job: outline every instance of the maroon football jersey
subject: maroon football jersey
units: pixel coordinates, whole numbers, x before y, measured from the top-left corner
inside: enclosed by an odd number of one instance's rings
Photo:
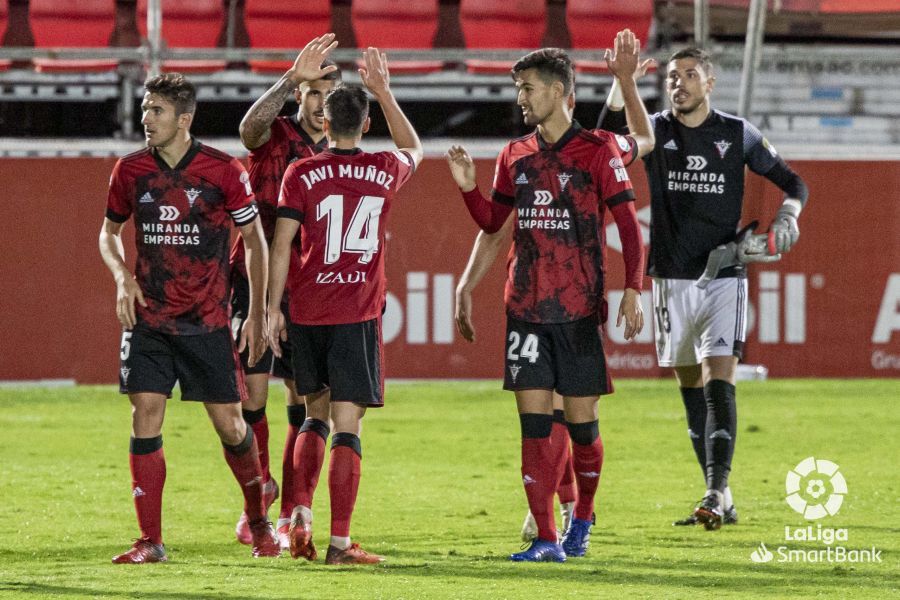
[[[621,137],[602,130],[585,130],[574,122],[572,126],[556,144],[548,145],[536,131],[507,144],[498,157],[492,192],[493,200],[513,207],[515,222],[513,244],[509,255],[505,299],[508,313],[517,319],[538,323],[562,323],[577,320],[599,311],[604,291],[604,220],[606,208],[635,199],[620,149],[626,150],[629,161],[633,160],[637,150],[631,138]]]
[[[189,335],[207,333],[229,324],[228,285],[229,277],[228,248],[231,221],[240,226],[253,222],[258,213],[248,174],[237,159],[194,140],[188,152],[175,168],[170,168],[150,147],[128,155],[117,161],[111,176],[106,215],[112,221],[123,224],[132,214],[135,220],[137,259],[135,276],[149,307],[137,306],[138,326],[173,334]]]
[[[290,321],[297,324],[322,325],[363,322],[381,315],[385,297],[384,252],[386,220],[396,193],[412,174],[414,167],[413,159],[403,151],[368,153],[357,150],[330,149],[314,157],[298,161],[289,166],[284,177],[278,205],[278,217],[300,221],[301,253],[299,265],[292,263],[287,282],[292,292],[290,302]]]
[[[261,222],[267,241],[270,245],[274,235],[276,219],[276,210],[282,178],[288,165],[297,160],[315,155],[328,147],[327,141],[324,137],[317,143],[303,130],[296,115],[277,117],[270,127],[270,137],[265,144],[251,151],[248,156],[248,168],[251,184],[255,194]],[[238,236],[233,245],[230,258],[232,268],[236,268],[246,276],[244,247],[242,238]]]

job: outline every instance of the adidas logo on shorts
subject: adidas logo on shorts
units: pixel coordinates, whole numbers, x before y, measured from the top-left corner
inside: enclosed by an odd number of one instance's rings
[[[713,347],[727,347],[728,345],[724,338],[720,337],[716,342]]]

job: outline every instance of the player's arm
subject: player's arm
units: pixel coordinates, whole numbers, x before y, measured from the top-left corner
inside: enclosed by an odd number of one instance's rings
[[[638,157],[642,157],[652,151],[655,145],[655,137],[647,110],[639,94],[636,81],[646,73],[653,63],[653,59],[640,60],[640,42],[629,29],[625,29],[617,34],[613,50],[607,49],[605,57],[610,70],[615,76],[610,92],[597,126],[612,132],[622,128],[621,113],[624,108],[625,119],[628,129],[638,146]],[[611,116],[610,113],[618,113],[618,116]]]
[[[507,220],[512,211],[512,206],[490,201],[483,196],[477,186],[476,179],[476,172],[474,163],[465,148],[455,145],[450,148],[446,156],[452,177],[459,187],[469,213],[481,229],[490,234],[498,232]]]
[[[769,253],[773,255],[788,252],[799,239],[798,219],[808,200],[808,189],[802,178],[794,172],[755,126],[744,121],[745,161],[748,167],[756,173],[764,176],[781,189],[784,194],[784,200],[769,228],[770,238]]]
[[[250,296],[248,314],[242,328],[238,349],[241,353],[248,344],[250,349],[248,360],[249,367],[255,365],[264,354],[266,342],[265,319],[265,306],[266,288],[268,276],[268,250],[260,219],[256,218],[252,222],[238,227],[244,242],[245,252],[245,263],[249,281]]]
[[[269,345],[276,356],[281,357],[281,347],[279,341],[287,341],[287,334],[285,320],[280,308],[285,287],[290,264],[291,244],[300,226],[300,221],[294,218],[279,216],[276,222],[276,227],[269,257],[268,306],[267,310],[268,318],[268,337]]]
[[[147,304],[141,290],[125,263],[124,256],[124,247],[122,242],[121,235],[124,223],[114,221],[106,217],[99,233],[99,249],[102,259],[113,276],[117,287],[116,313],[119,321],[127,329],[133,328],[136,323],[136,316],[135,301],[139,302],[145,308]]]
[[[483,231],[478,233],[467,264],[456,290],[456,303],[455,318],[459,332],[469,342],[475,342],[475,331],[472,322],[472,292],[492,266],[501,247],[508,238],[512,229],[513,219],[508,219],[499,231],[490,234]]]
[[[239,130],[242,143],[249,151],[258,148],[267,142],[271,135],[270,127],[287,100],[301,83],[318,79],[327,74],[336,70],[337,66],[328,66],[322,70],[321,63],[338,44],[333,33],[312,39],[300,53],[291,68],[268,90],[252,105],[240,123]]]
[[[358,70],[363,84],[373,95],[380,105],[384,115],[392,138],[398,149],[405,152],[411,156],[416,167],[420,164],[424,154],[423,147],[415,130],[403,112],[390,89],[389,80],[389,70],[386,55],[377,48],[369,47],[364,53],[365,67]]]
[[[625,265],[625,287],[622,300],[619,307],[616,326],[620,326],[624,318],[625,324],[624,339],[631,339],[642,331],[644,323],[642,307],[640,297],[643,284],[644,261],[642,236],[633,201],[627,201],[615,205],[611,209],[618,231],[622,245],[623,257]]]

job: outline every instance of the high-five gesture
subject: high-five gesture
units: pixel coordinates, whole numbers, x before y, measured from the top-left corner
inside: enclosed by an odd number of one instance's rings
[[[605,57],[609,70],[620,80],[628,77],[636,79],[642,77],[655,62],[652,58],[640,61],[640,42],[628,28],[617,34],[613,49],[605,50]]]
[[[314,81],[335,70],[339,67],[333,65],[322,68],[322,64],[331,52],[338,44],[333,33],[329,33],[322,36],[315,38],[308,43],[299,54],[288,73],[291,81],[297,85],[305,81]]]
[[[363,53],[365,66],[358,71],[364,85],[376,98],[389,91],[389,73],[386,55],[377,48],[369,47]]]
[[[448,151],[446,156],[452,177],[463,192],[468,192],[476,187],[476,172],[474,164],[470,156],[464,147],[457,145],[453,145]]]

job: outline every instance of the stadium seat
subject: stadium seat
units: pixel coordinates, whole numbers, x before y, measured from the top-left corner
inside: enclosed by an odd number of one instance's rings
[[[8,5],[7,0],[0,0],[0,35],[0,39],[5,41],[8,24]],[[0,71],[5,71],[10,67],[11,61],[5,60],[0,60]]]
[[[512,49],[539,48],[546,28],[546,3],[542,0],[460,0],[460,20],[466,48],[471,49],[493,49],[508,48]],[[502,61],[468,60],[465,65],[470,72],[485,73],[508,73],[512,65]]]
[[[439,8],[437,0],[406,0],[402,3],[391,0],[354,0],[351,11],[352,23],[358,47],[363,48],[370,46],[389,49],[431,49],[437,29]],[[404,73],[417,73],[439,71],[444,67],[442,61],[391,61],[390,65],[392,72]],[[389,32],[387,38],[384,32]]]
[[[162,14],[162,29],[161,36],[168,48],[215,48],[221,30],[224,24],[225,14],[222,0],[161,0]],[[197,60],[170,60],[163,63],[163,71],[210,72],[220,70],[225,67],[224,61]],[[142,36],[147,37],[147,14],[148,0],[138,0],[138,25]]]
[[[30,22],[35,41],[35,47],[106,47],[114,28],[115,0],[30,0]],[[94,71],[110,71],[117,66],[117,61],[78,60],[34,59],[35,69],[42,72]]]
[[[611,0],[566,0],[566,19],[570,34],[572,49],[612,48],[616,34],[623,29],[629,28],[641,42],[643,47],[647,46],[648,35],[653,16],[653,0],[633,0],[626,2]]]
[[[310,39],[331,31],[331,0],[246,0],[245,11],[246,24],[250,37],[250,45],[254,48],[296,48],[299,52]],[[267,72],[282,72],[291,67],[293,61],[251,61],[251,68],[256,71]]]

